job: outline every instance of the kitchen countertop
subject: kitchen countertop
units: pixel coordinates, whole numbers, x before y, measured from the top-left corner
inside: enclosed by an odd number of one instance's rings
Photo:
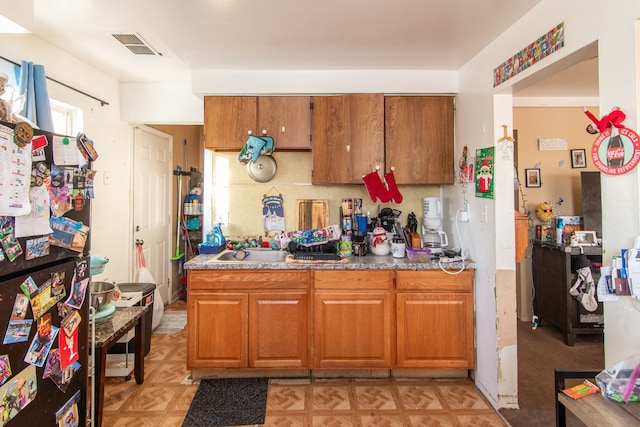
[[[113,314],[104,318],[96,320],[95,345],[98,348],[110,345],[114,340],[119,339],[119,335],[121,336],[123,331],[125,332],[131,329],[137,323],[139,318],[148,310],[150,306],[135,306],[131,307],[125,307],[117,308]]]
[[[198,255],[184,264],[183,268],[190,270],[215,270],[226,269],[230,270],[243,269],[302,270],[310,269],[319,270],[360,270],[364,269],[371,270],[433,270],[441,268],[437,261],[423,263],[419,262],[411,262],[406,258],[395,258],[390,255],[382,256],[369,254],[365,256],[355,256],[347,257],[347,262],[321,263],[292,263],[280,261],[276,262],[247,262],[239,261],[225,262],[215,261],[223,252],[218,254],[208,254]],[[449,271],[456,271],[462,268],[469,269],[475,269],[475,262],[448,262],[440,265]]]

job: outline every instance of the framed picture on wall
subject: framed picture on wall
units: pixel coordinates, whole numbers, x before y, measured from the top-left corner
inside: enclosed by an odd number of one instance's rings
[[[541,187],[540,170],[541,169],[535,168],[533,169],[525,169],[526,187]]]
[[[570,149],[571,155],[571,164],[572,168],[586,168],[586,153],[585,149],[572,149],[571,151]]]

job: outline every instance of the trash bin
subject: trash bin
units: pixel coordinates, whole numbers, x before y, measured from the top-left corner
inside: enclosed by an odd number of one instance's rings
[[[142,292],[142,300],[136,304],[138,306],[149,306],[149,308],[145,314],[146,321],[145,326],[145,357],[150,352],[151,344],[152,324],[153,316],[154,292],[157,286],[153,283],[119,283],[117,285],[121,292]],[[118,342],[112,346],[108,353],[116,354],[120,354],[128,352],[131,353],[134,351],[134,340],[130,340],[127,344]]]

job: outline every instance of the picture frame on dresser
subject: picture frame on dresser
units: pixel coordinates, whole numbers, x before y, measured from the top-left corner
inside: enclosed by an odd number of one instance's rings
[[[598,243],[596,233],[595,231],[582,231],[578,230],[573,232],[576,237],[578,246],[597,246]]]

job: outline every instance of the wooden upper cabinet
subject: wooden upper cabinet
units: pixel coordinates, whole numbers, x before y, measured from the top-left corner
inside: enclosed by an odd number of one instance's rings
[[[394,175],[397,184],[454,184],[454,96],[385,96],[385,149],[386,169],[394,168]]]
[[[214,149],[236,149],[240,150],[245,144],[247,140],[249,131],[256,132],[257,126],[257,97],[233,96],[206,96],[204,102],[204,122],[205,148]]]
[[[311,96],[262,96],[258,98],[258,123],[259,129],[255,130],[261,134],[265,129],[268,135],[274,138],[275,149],[311,149]]]
[[[268,135],[273,137],[275,150],[284,149],[311,149],[311,100],[310,96],[206,96],[205,101],[205,118],[204,123],[205,147],[212,149],[235,149],[240,150],[245,144],[250,130],[255,136],[260,136],[266,130]]]
[[[353,95],[327,96],[314,97],[312,120],[313,150],[313,184],[329,184],[333,183],[350,184],[362,184],[362,176],[375,170],[376,166],[382,168],[384,164],[384,94],[355,94]]]

